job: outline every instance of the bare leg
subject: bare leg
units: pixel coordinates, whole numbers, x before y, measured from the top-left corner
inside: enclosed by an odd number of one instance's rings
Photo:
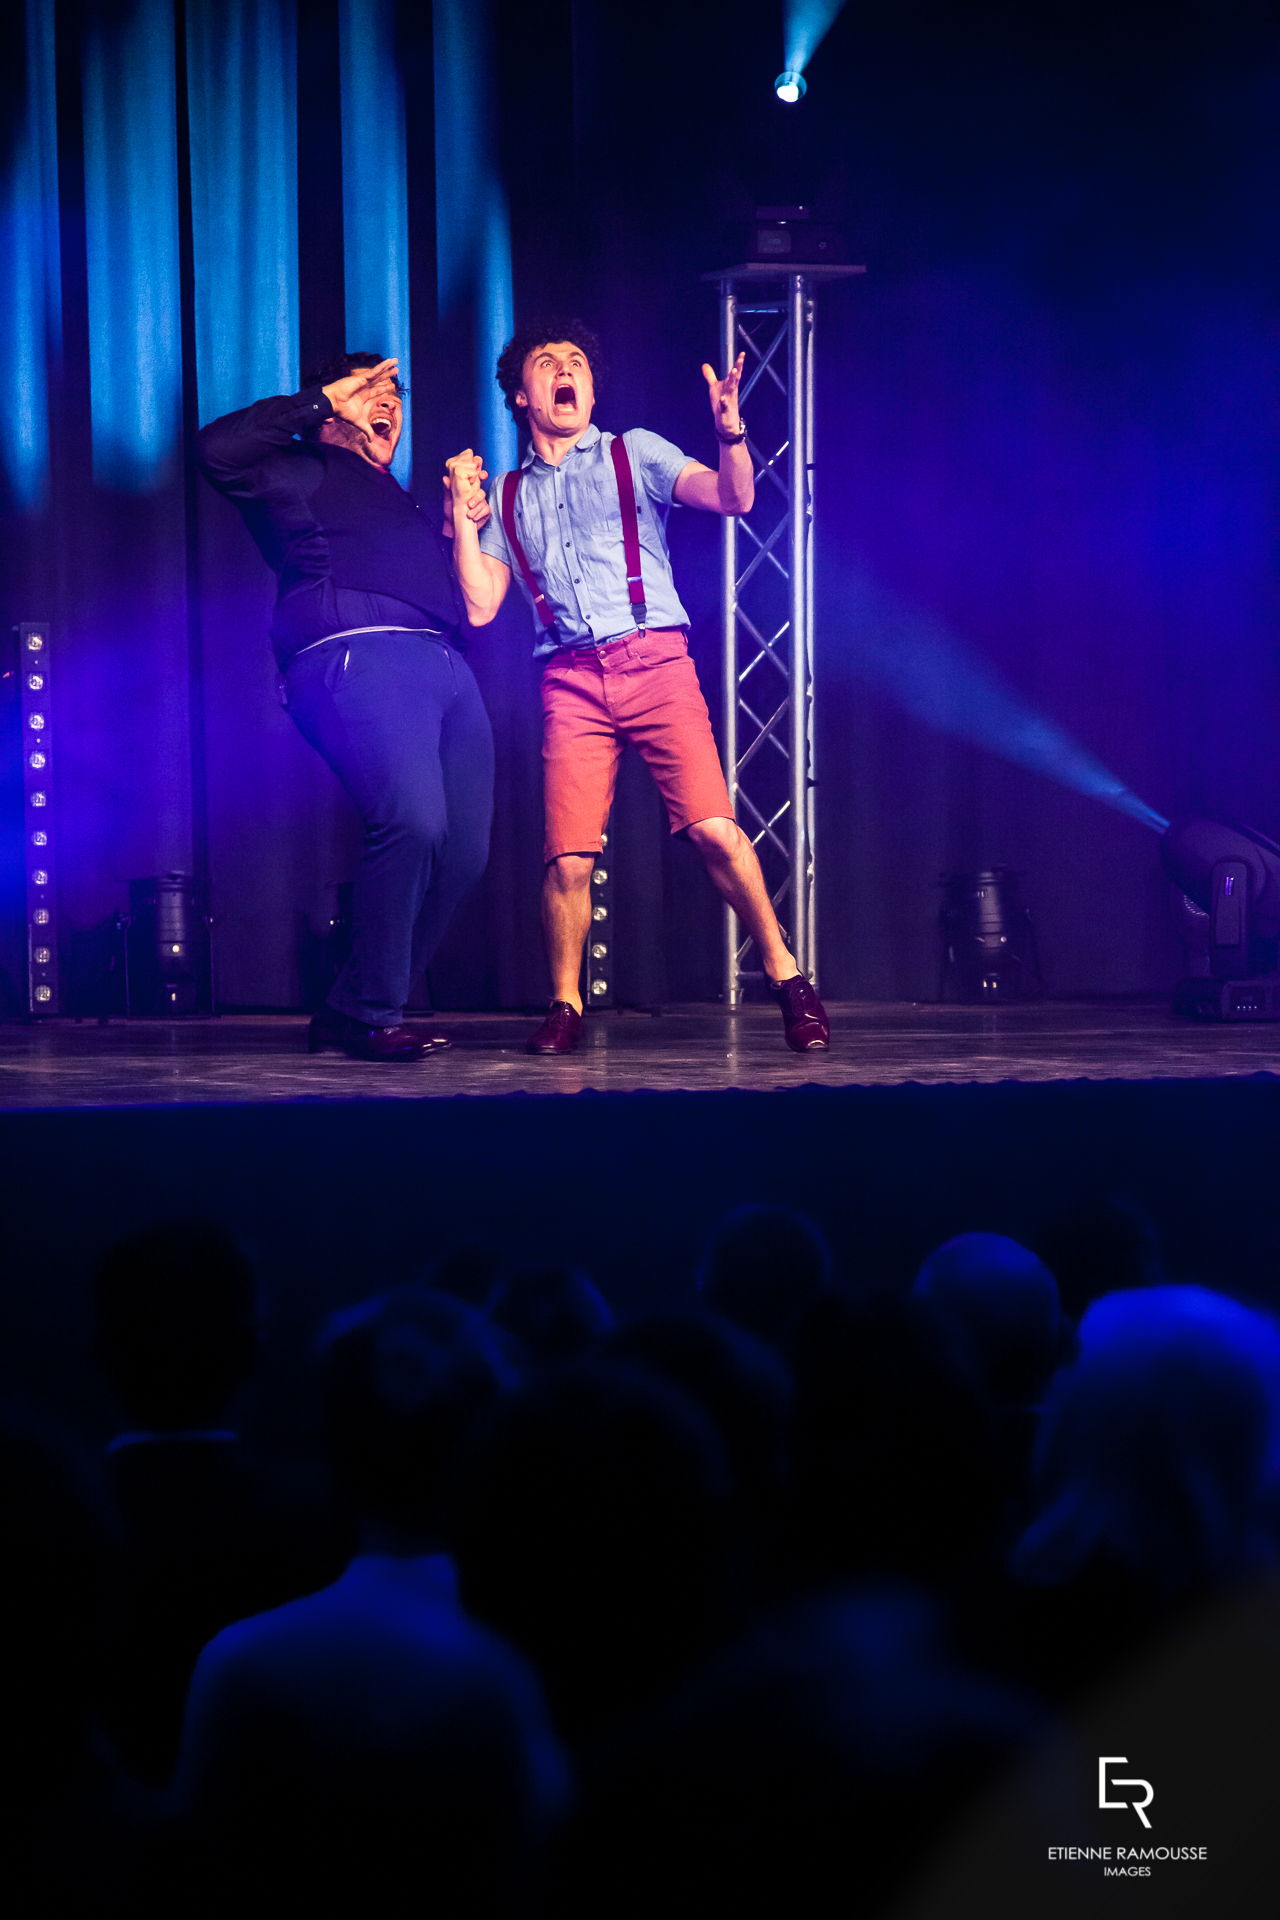
[[[595,856],[591,854],[566,854],[546,863],[542,895],[542,921],[551,977],[552,999],[565,1002],[581,1013],[580,979],[583,951],[591,922],[590,885]]]
[[[799,971],[796,960],[784,941],[753,845],[733,819],[712,818],[694,823],[687,830],[688,838],[703,858],[708,874],[725,901],[736,912],[755,944],[767,977],[776,983],[794,977]]]

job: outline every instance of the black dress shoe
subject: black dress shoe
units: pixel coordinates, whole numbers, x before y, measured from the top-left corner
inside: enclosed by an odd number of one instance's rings
[[[575,1050],[581,1034],[583,1016],[567,1002],[551,1001],[545,1021],[526,1044],[526,1052],[539,1055],[567,1054]]]
[[[798,974],[780,983],[770,983],[770,991],[782,1014],[786,1044],[794,1051],[803,1052],[828,1049],[830,1036],[829,1023],[825,1010],[813,986],[804,975]]]
[[[403,1025],[387,1026],[369,1026],[330,1008],[325,1008],[313,1017],[307,1033],[307,1051],[313,1054],[326,1049],[339,1050],[354,1058],[380,1062],[403,1062],[420,1060],[436,1049],[431,1041]]]

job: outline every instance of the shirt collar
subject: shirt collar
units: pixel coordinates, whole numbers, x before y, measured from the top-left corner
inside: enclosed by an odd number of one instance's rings
[[[589,451],[598,444],[601,438],[600,429],[592,422],[565,458],[569,458],[573,453]],[[542,461],[531,440],[521,464],[522,469],[537,468],[550,469],[550,463]]]

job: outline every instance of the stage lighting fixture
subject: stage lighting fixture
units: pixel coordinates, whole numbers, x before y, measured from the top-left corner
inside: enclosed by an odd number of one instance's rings
[[[602,853],[592,872],[593,896],[591,939],[588,943],[585,956],[585,997],[588,1003],[597,1007],[610,1007],[614,1004],[615,984],[611,950],[612,940],[610,927],[613,892],[611,869],[613,862],[607,830],[602,836]]]
[[[942,960],[938,998],[945,1001],[952,991],[961,1002],[1005,1003],[1043,992],[1039,958],[1030,912],[1022,897],[1019,874],[1002,867],[941,876],[945,899],[941,910]]]
[[[1211,818],[1194,818],[1173,823],[1162,837],[1161,850],[1164,869],[1178,891],[1175,907],[1187,957],[1187,974],[1175,991],[1174,1010],[1191,1018],[1226,1020],[1280,1019],[1280,846],[1255,830]]]
[[[0,999],[8,1011],[29,1016],[55,1015],[60,1009],[60,964],[55,902],[56,820],[53,755],[56,724],[49,629],[45,623],[28,621],[16,626],[0,660],[0,731],[3,735],[3,816],[16,829],[8,839],[0,884]],[[22,834],[16,831],[20,807]]]
[[[130,1015],[152,1016],[206,1014],[213,1011],[210,921],[200,904],[195,879],[181,871],[130,881],[130,911],[127,942],[127,1010]]]
[[[833,227],[815,222],[812,207],[802,204],[758,206],[751,232],[748,260],[762,264],[781,264],[788,270],[798,266],[846,264],[847,248],[843,235]]]
[[[790,104],[797,103],[807,90],[807,84],[801,72],[787,70],[780,74],[775,81],[775,92],[780,101]]]

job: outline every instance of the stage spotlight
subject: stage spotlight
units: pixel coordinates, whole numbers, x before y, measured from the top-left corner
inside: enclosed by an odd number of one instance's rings
[[[1019,874],[997,866],[973,873],[943,874],[944,901],[941,911],[942,960],[938,998],[943,1001],[952,996],[969,1003],[1003,1003],[1044,992],[1031,913],[1022,896]]]
[[[823,39],[843,8],[844,0],[783,0],[783,41],[784,69],[775,82],[775,93],[785,103],[796,103],[807,90],[804,75]]]
[[[1206,817],[1175,822],[1162,837],[1162,864],[1180,894],[1180,928],[1187,953],[1188,974],[1175,991],[1174,1011],[1204,1020],[1280,1019],[1280,846],[1256,831]]]
[[[162,1017],[168,1015],[212,1014],[213,1008],[210,921],[200,902],[194,878],[180,871],[130,881],[130,911],[127,942],[126,1009],[131,1016]]]

